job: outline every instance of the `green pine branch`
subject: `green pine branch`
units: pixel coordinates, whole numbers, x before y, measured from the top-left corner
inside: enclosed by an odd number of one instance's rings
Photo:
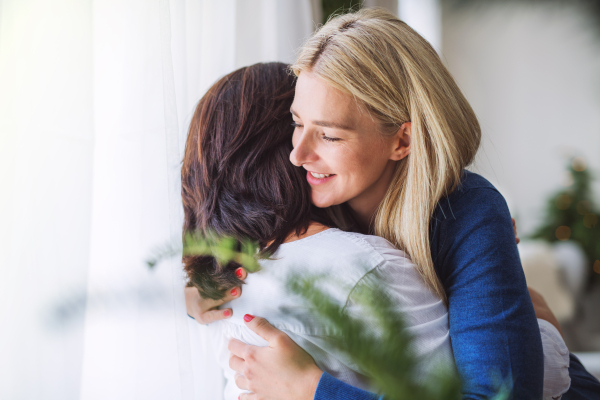
[[[340,352],[369,376],[373,387],[380,393],[385,393],[385,400],[461,400],[460,380],[455,373],[447,371],[435,371],[428,376],[423,377],[418,367],[418,361],[411,349],[413,339],[406,329],[402,314],[397,310],[391,300],[375,287],[359,287],[353,293],[353,299],[362,311],[361,316],[350,315],[344,305],[340,304],[319,287],[320,276],[304,277],[292,276],[285,283],[290,291],[302,297],[314,314],[319,316],[322,322],[332,334],[327,339],[331,347]],[[257,244],[251,241],[240,243],[232,238],[213,235],[204,236],[197,234],[186,236],[181,253],[188,255],[212,255],[221,263],[226,264],[233,260],[241,264],[250,271],[256,271],[261,268],[258,263],[259,251]],[[156,252],[148,262],[149,267],[153,267],[166,258],[171,258],[178,249],[172,246],[168,246]],[[509,397],[510,386],[498,379],[498,394],[494,400],[503,400]],[[483,375],[492,371],[482,371]]]

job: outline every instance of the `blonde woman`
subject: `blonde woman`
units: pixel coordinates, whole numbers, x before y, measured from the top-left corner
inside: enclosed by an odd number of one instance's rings
[[[332,19],[309,39],[292,69],[298,78],[292,112],[296,126],[290,160],[305,169],[315,206],[329,209],[339,226],[381,236],[409,254],[429,288],[448,304],[450,333],[457,368],[462,379],[465,399],[489,399],[497,388],[497,377],[512,380],[514,399],[542,399],[543,375],[543,357],[540,332],[519,260],[510,216],[504,200],[494,187],[483,178],[464,169],[473,159],[480,143],[480,129],[473,111],[432,47],[409,27],[392,15],[380,10],[364,10]],[[248,326],[270,343],[270,347],[258,348],[236,341],[229,343],[232,354],[230,365],[243,375],[236,380],[237,386],[255,393],[242,395],[242,399],[372,399],[374,395],[349,386],[320,371],[303,350],[261,318],[248,320]],[[231,309],[215,310],[222,302],[203,301],[199,303],[188,290],[191,313],[205,323],[231,315]],[[345,218],[340,206],[348,210],[352,218]],[[354,228],[348,224],[350,220],[358,222]],[[239,287],[234,298],[242,293]]]

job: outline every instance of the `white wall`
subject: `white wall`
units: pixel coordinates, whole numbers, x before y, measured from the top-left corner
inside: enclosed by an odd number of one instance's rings
[[[487,178],[500,189],[507,199],[513,216],[517,217],[520,233],[529,233],[539,224],[548,196],[562,187],[567,156],[582,155],[600,178],[600,29],[587,20],[585,15],[571,7],[560,8],[537,5],[518,5],[514,4],[444,11],[443,20],[443,54],[447,65],[478,115],[484,134],[483,145],[473,169]],[[600,193],[600,187],[596,181],[596,194]]]

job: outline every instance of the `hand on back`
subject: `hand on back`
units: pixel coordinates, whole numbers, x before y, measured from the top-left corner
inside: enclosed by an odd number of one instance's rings
[[[269,347],[264,348],[248,345],[232,339],[229,346],[232,355],[230,361],[231,367],[238,372],[236,383],[240,388],[254,391],[254,393],[241,395],[242,399],[273,399],[282,394],[295,393],[294,399],[312,399],[322,372],[315,364],[311,356],[290,339],[286,334],[273,327],[263,318],[253,318],[245,316],[246,324],[253,330],[270,343]],[[223,299],[217,300],[203,298],[195,287],[185,287],[185,293],[186,305],[188,314],[201,324],[209,324],[216,321],[229,318],[233,315],[231,309],[217,309],[220,305],[239,297],[241,293],[241,287],[236,287],[229,291]],[[236,273],[240,279],[244,280],[248,274],[243,268],[239,268]],[[274,380],[279,384],[273,385]]]
[[[240,396],[240,400],[274,400],[278,399],[295,400],[313,400],[322,372],[308,353],[299,346],[285,333],[275,328],[266,319],[246,314],[244,318],[246,325],[270,344],[266,347],[252,346],[235,339],[231,339],[228,347],[231,353],[229,364],[232,369],[237,372],[235,382],[240,389],[251,391]]]
[[[218,309],[219,306],[241,296],[242,288],[238,287],[232,289],[227,292],[224,298],[217,300],[203,298],[199,293],[196,287],[185,287],[185,298],[187,311],[188,315],[195,319],[199,324],[208,324],[220,320],[230,318],[233,314],[231,308],[223,309]],[[244,280],[248,274],[243,268],[239,268],[236,273],[240,279]]]

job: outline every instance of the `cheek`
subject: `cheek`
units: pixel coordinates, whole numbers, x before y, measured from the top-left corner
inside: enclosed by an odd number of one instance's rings
[[[363,149],[349,152],[340,158],[341,171],[346,175],[348,181],[350,181],[355,185],[368,185],[373,180],[377,179],[379,174],[382,172],[387,161],[378,149],[374,149],[369,146],[364,146]]]
[[[360,195],[370,188],[380,180],[388,164],[388,157],[382,153],[380,148],[372,145],[364,145],[362,150],[354,151],[340,159],[340,164],[338,164],[341,179],[336,184],[335,191],[339,200],[348,201]]]
[[[387,158],[376,143],[355,143],[351,145],[323,146],[318,149],[319,159],[325,163],[321,166],[338,175],[332,183],[312,187],[312,203],[318,207],[327,207],[333,205],[340,204],[358,196],[374,184],[381,176],[387,164]]]

